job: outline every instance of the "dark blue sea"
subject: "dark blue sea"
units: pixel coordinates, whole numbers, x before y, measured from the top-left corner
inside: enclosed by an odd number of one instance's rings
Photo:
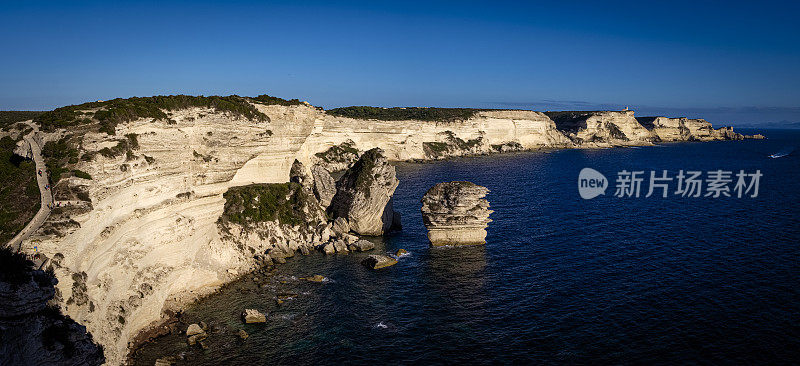
[[[391,268],[374,272],[358,264],[367,253],[338,256],[296,256],[270,274],[256,273],[230,285],[187,309],[182,322],[206,321],[210,328],[207,349],[187,345],[184,336],[173,333],[141,348],[135,363],[151,366],[157,357],[175,356],[181,364],[205,365],[463,364],[791,364],[800,361],[800,131],[764,130],[767,140],[664,144],[653,147],[533,152],[458,159],[443,162],[396,165],[400,184],[395,194],[395,209],[403,215],[403,231],[385,239],[372,239],[379,245],[375,252],[393,252],[401,247],[411,252]],[[488,187],[492,214],[485,247],[429,248],[420,212],[420,197],[435,183],[463,179]],[[758,196],[709,198],[654,195],[645,199],[651,170],[675,177],[680,170],[706,171],[761,172]],[[578,174],[586,166],[605,174],[611,186],[604,195],[586,201],[577,194]],[[640,197],[614,197],[616,174],[621,170],[646,172]],[[267,325],[243,325],[238,315],[247,307],[269,312]],[[299,279],[315,273],[330,279],[320,284]],[[245,329],[251,336],[244,342],[237,337],[238,329]],[[286,301],[278,306],[276,295]],[[776,159],[769,154],[787,154]]]

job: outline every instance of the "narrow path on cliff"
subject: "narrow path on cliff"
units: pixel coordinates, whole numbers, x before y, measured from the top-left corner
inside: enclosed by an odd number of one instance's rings
[[[31,125],[35,130],[24,138],[29,145],[36,167],[37,172],[36,176],[41,198],[41,205],[39,210],[30,222],[12,239],[7,243],[7,247],[18,250],[19,251],[22,241],[28,238],[32,233],[36,232],[47,219],[51,211],[51,207],[53,203],[53,199],[51,190],[47,188],[48,182],[48,174],[44,160],[41,154],[41,148],[35,138],[34,138],[38,132],[38,126]]]

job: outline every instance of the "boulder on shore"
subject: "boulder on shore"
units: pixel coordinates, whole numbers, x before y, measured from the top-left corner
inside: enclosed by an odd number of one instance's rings
[[[327,255],[334,254],[336,251],[333,241],[331,241],[321,246],[321,250]]]
[[[333,234],[338,238],[342,238],[346,234],[350,233],[350,226],[346,218],[342,217],[337,217],[334,221],[331,229]]]
[[[397,260],[391,257],[384,255],[370,255],[362,261],[362,264],[371,269],[375,270],[391,266],[396,264]]]
[[[470,182],[459,181],[439,183],[427,191],[422,200],[422,211],[423,221],[428,230],[428,236],[433,246],[457,245],[477,245],[484,244],[487,233],[485,229],[490,221],[489,216],[493,211],[489,210],[489,203],[484,197],[489,191],[488,189]]]
[[[243,316],[244,322],[249,324],[252,323],[266,323],[266,316],[262,313],[254,309],[245,309]]]
[[[336,240],[333,244],[337,254],[347,254],[348,252],[347,245],[344,240],[338,239],[340,240]]]
[[[390,165],[382,150],[377,147],[364,153],[355,164],[346,171],[336,184],[337,191],[331,202],[329,210],[336,218],[346,218],[351,230],[361,235],[371,235],[376,236],[385,234],[393,228],[393,222],[397,222],[392,205],[392,196],[399,183],[394,166]]]
[[[351,244],[350,245],[350,250],[353,251],[357,251],[362,252],[374,249],[375,245],[371,242],[367,240],[361,239]]]

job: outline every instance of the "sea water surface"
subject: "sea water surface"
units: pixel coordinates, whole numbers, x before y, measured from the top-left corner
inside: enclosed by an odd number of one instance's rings
[[[384,239],[373,239],[378,245],[374,252],[393,252],[401,247],[411,252],[391,268],[372,272],[358,263],[367,253],[338,256],[296,256],[267,276],[256,273],[189,307],[182,319],[186,324],[203,320],[209,325],[208,349],[187,345],[185,336],[173,333],[141,348],[134,363],[151,366],[157,357],[176,356],[181,364],[206,365],[290,364],[295,365],[377,364],[477,364],[502,363],[571,364],[732,364],[753,363],[786,364],[800,362],[800,156],[793,150],[800,146],[800,131],[762,131],[768,140],[665,144],[653,147],[518,153],[421,164],[397,164],[400,184],[395,194],[395,208],[403,215],[403,231]],[[492,214],[485,247],[430,248],[420,214],[420,197],[435,183],[463,179],[488,187]],[[614,198],[614,180],[620,170],[667,171],[673,177],[681,170],[762,171],[758,197],[688,198],[673,195],[644,198],[649,183],[645,179],[641,198]],[[612,185],[605,194],[589,201],[579,198],[576,178],[584,166],[605,173]],[[239,315],[245,307],[269,312],[267,325],[243,325]],[[299,278],[316,274],[324,275],[328,281],[314,284]],[[251,335],[244,342],[236,336],[240,328]],[[779,159],[768,157],[780,151],[792,151]]]

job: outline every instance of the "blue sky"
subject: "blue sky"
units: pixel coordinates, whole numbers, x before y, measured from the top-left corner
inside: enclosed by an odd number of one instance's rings
[[[30,2],[3,3],[0,15],[0,41],[5,52],[0,61],[0,109],[46,109],[100,99],[163,94],[268,94],[288,98],[299,98],[327,108],[348,105],[520,108],[540,110],[619,108],[630,105],[639,115],[658,114],[707,118],[718,125],[800,120],[800,5],[796,2],[663,2],[549,2],[545,3],[404,1],[400,2],[233,1],[219,2]]]

